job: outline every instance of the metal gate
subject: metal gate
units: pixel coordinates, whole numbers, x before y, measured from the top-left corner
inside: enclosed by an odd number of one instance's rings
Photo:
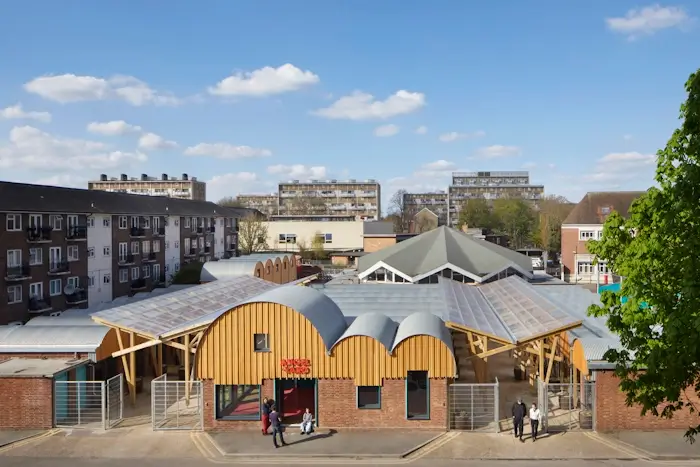
[[[123,417],[123,398],[124,394],[123,383],[123,376],[121,373],[107,380],[106,385],[106,414],[105,427],[106,429],[114,427],[122,421]]]
[[[477,431],[486,431],[499,432],[499,387],[498,380],[494,383],[479,384],[459,383],[451,384],[448,389],[449,409],[449,430]]]
[[[105,425],[105,402],[104,398],[105,390],[105,381],[76,381],[54,380],[54,426],[66,428],[86,428],[103,429]]]
[[[539,406],[542,417],[541,425],[543,431],[551,432],[572,431],[581,431],[594,430],[596,414],[595,405],[595,382],[589,381],[578,383],[548,383],[538,380],[538,394]]]
[[[187,382],[180,380],[169,380],[165,374],[152,380],[151,387],[152,409],[152,426],[154,431],[167,430],[202,430],[203,424],[203,402],[201,381],[193,381]]]

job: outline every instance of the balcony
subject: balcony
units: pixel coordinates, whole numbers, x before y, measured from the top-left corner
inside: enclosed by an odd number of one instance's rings
[[[132,227],[130,230],[130,237],[133,238],[142,238],[146,236],[146,232],[145,229],[138,227]]]
[[[157,228],[153,228],[152,235],[155,237],[160,237],[165,235],[165,227],[159,227]]]
[[[142,262],[153,262],[157,261],[157,256],[155,252],[150,252],[152,253],[143,254],[142,257]]]
[[[130,254],[125,254],[127,255],[120,255],[118,258],[118,265],[121,266],[128,266],[133,265],[135,264],[135,260],[134,255]]]
[[[31,296],[28,301],[28,309],[29,313],[35,314],[39,314],[53,310],[52,309],[51,300],[49,296]]]
[[[71,294],[65,293],[65,300],[67,305],[79,305],[88,302],[88,296],[87,291],[79,288],[70,293]]]
[[[67,228],[66,237],[68,240],[75,241],[83,241],[87,240],[87,226],[68,226]]]
[[[196,234],[201,235],[204,233],[204,227],[202,226],[198,226],[200,227],[196,227]]]
[[[26,280],[31,279],[30,268],[28,264],[25,264],[17,266],[6,266],[5,281],[8,282],[14,282]]]
[[[137,291],[141,290],[146,289],[147,285],[146,280],[145,278],[140,278],[131,282],[131,290],[133,291]]]
[[[49,266],[48,275],[64,275],[70,273],[70,269],[69,264],[67,260],[58,260],[56,261],[50,261]]]
[[[198,253],[198,249],[196,248],[191,248],[189,249],[185,249],[184,254],[185,257],[189,257],[196,256]]]
[[[210,246],[205,246],[203,250],[203,253],[208,254],[212,252],[212,247]]]
[[[52,240],[51,236],[52,228],[50,227],[29,227],[26,229],[27,235],[27,242],[32,243],[50,243]]]
[[[236,249],[236,244],[234,243],[227,245],[225,249],[227,251],[235,251]]]

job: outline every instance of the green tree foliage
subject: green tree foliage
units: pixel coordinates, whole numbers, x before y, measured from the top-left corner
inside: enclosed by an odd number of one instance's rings
[[[486,199],[480,198],[466,200],[459,214],[458,223],[459,228],[465,225],[475,228],[482,228],[492,230],[500,229],[499,219],[495,216],[491,205]]]
[[[311,245],[311,248],[313,259],[317,260],[321,260],[326,259],[327,256],[324,249],[325,245],[325,237],[323,233],[317,232],[313,237]]]
[[[564,221],[575,205],[571,203],[565,198],[555,195],[548,195],[539,203],[540,209],[537,218],[538,229],[534,234],[534,243],[547,252],[551,252],[555,253],[561,251],[561,226]]]
[[[530,204],[522,199],[514,198],[508,198],[495,200],[493,206],[493,214],[496,218],[500,228],[508,237],[511,245],[514,249],[518,249],[526,247],[531,243],[534,231],[537,224],[537,219],[535,212]]]
[[[200,278],[202,269],[204,263],[194,261],[187,264],[183,265],[177,273],[173,277],[172,284],[200,284]]]
[[[609,328],[619,335],[625,350],[607,352],[604,358],[616,364],[616,372],[629,405],[641,405],[641,412],[669,418],[678,410],[696,410],[688,398],[700,390],[700,233],[700,69],[686,82],[687,100],[681,107],[682,124],[672,135],[665,148],[657,153],[656,187],[650,189],[631,207],[627,220],[614,212],[606,219],[602,240],[590,242],[589,251],[608,264],[615,273],[624,277],[620,293],[605,292],[602,297],[603,307],[592,306],[589,311],[593,315],[607,317]],[[692,441],[700,426],[691,427],[686,434]]]

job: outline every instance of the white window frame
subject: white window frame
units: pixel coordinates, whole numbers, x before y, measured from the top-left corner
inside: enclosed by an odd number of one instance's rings
[[[67,215],[67,219],[66,226],[69,227],[77,227],[79,224],[79,216],[77,215]]]
[[[137,266],[131,268],[131,280],[138,280],[140,277],[140,268]]]
[[[154,216],[152,220],[152,223],[153,229],[157,231],[160,227],[160,217]]]
[[[151,276],[151,269],[149,265],[143,265],[142,268],[142,277],[145,278],[150,278]]]
[[[51,279],[49,282],[50,296],[58,296],[62,294],[63,284],[62,286],[62,281],[59,277],[59,279]],[[57,289],[54,290],[54,287],[57,283]]]
[[[95,279],[95,275],[93,274],[89,274],[88,277],[88,288],[94,288],[96,280]]]
[[[140,220],[139,216],[132,216],[131,219],[131,227],[134,228],[140,228]]]
[[[179,240],[175,240],[177,241],[174,241],[174,247],[175,249],[179,249]]]
[[[43,299],[43,282],[37,282],[33,283],[29,283],[29,296],[30,300],[32,298]],[[37,293],[32,293],[32,290],[37,291],[39,292]]]
[[[23,302],[22,301],[22,285],[12,285],[7,287],[7,295],[8,299],[7,304],[9,305]],[[13,297],[12,301],[10,297]]]
[[[585,261],[576,261],[576,270],[578,274],[582,276],[594,274],[595,270],[591,260]]]
[[[137,241],[132,241],[130,246],[130,250],[132,255],[138,255],[139,253],[139,242]]]
[[[29,226],[33,228],[41,229],[43,226],[43,216],[40,214],[30,214],[29,217]]]
[[[109,273],[104,273],[102,278],[103,280],[103,284],[110,284],[111,282],[111,274]],[[126,272],[125,268],[124,271]],[[121,273],[121,270],[120,271]]]
[[[12,249],[7,251],[6,262],[7,267],[22,267],[22,249]],[[14,259],[13,261],[9,261],[12,256]]]
[[[146,229],[151,229],[151,217],[147,216],[143,218],[143,228]]]
[[[79,276],[71,276],[66,279],[66,286],[71,285],[73,285],[74,289],[78,289],[80,286],[80,280]]]
[[[90,258],[94,258],[95,256],[95,247],[88,247],[87,252],[87,257]]]
[[[103,249],[103,256],[106,257],[110,257],[111,255],[111,247],[109,246],[104,246]]]
[[[6,231],[22,231],[22,218],[21,214],[6,214]],[[12,228],[9,227],[12,222]]]
[[[111,226],[111,219],[107,217],[106,217],[104,218],[103,219],[103,227],[108,228]]]
[[[39,247],[35,247],[37,248],[30,248],[29,251],[29,264],[30,266],[41,265],[43,264],[43,249]],[[35,253],[35,257],[33,261],[32,259],[32,255],[33,251]]]
[[[119,229],[124,230],[128,228],[128,221],[127,216],[119,216],[119,218],[118,223],[119,221],[118,227]]]
[[[189,217],[185,217],[185,228],[191,228],[191,219]]]
[[[185,238],[184,241],[184,247],[186,254],[189,254],[189,251],[191,247],[191,239],[189,238]]]
[[[151,249],[153,253],[158,253],[161,251],[160,244],[161,246],[160,240],[153,240],[152,243],[152,249]]]
[[[119,281],[120,283],[124,283],[128,282],[129,274],[129,273],[128,269],[124,268],[119,270]]]
[[[596,231],[594,230],[580,230],[579,233],[579,240],[584,241],[590,240],[592,239],[596,239]]]
[[[118,256],[119,260],[126,260],[128,255],[129,255],[129,244],[125,242],[120,242],[118,245]]]
[[[88,217],[86,221],[88,229],[89,228],[94,228],[95,226],[95,221],[94,217],[90,217],[92,216]]]
[[[49,224],[54,231],[61,230],[62,230],[63,226],[63,216],[61,215],[50,215],[49,218]]]
[[[158,263],[154,263],[152,269],[152,274],[154,278],[158,279],[160,276],[161,265]]]
[[[144,256],[150,254],[151,250],[151,245],[149,240],[144,240],[143,242],[142,240],[141,250]]]
[[[79,249],[77,245],[68,245],[66,251],[67,249],[67,260],[68,262],[72,262],[79,261]]]

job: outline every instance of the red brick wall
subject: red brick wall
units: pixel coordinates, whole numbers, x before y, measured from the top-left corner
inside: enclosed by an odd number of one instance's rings
[[[619,388],[619,380],[612,371],[596,371],[596,430],[600,432],[638,430],[668,430],[677,429],[686,430],[691,426],[696,427],[700,422],[700,417],[699,413],[691,414],[687,410],[674,413],[672,420],[653,416],[649,413],[642,418],[641,413],[641,407],[637,406],[628,407],[625,402],[626,396]],[[686,393],[693,396],[693,402],[697,404],[700,402],[692,388]]]
[[[356,388],[354,380],[349,379],[335,380],[324,379],[318,381],[318,414],[317,414],[321,428],[363,428],[447,429],[447,379],[430,379],[430,420],[407,420],[405,416],[405,380],[385,380],[381,392],[381,409],[357,409],[356,404]],[[231,421],[215,419],[215,386],[212,380],[204,380],[203,385],[204,409],[204,427],[208,430],[260,430],[260,421]],[[262,397],[274,398],[274,384],[272,380],[263,380]]]
[[[586,246],[587,241],[579,241],[579,229],[563,227],[561,233],[561,256],[562,270],[565,275],[575,275],[576,273],[575,269],[574,252],[578,254],[587,254],[588,252]]]
[[[0,395],[2,395],[2,407],[0,411],[0,429],[50,429],[53,425],[53,380],[48,378],[0,378]]]

